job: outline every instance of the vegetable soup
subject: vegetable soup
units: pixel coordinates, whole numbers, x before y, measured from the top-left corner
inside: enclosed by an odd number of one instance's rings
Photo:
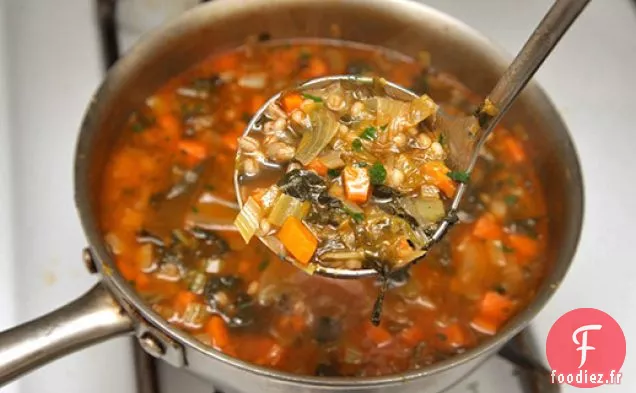
[[[132,114],[109,158],[102,180],[100,220],[105,239],[121,273],[158,314],[203,343],[245,361],[293,373],[324,376],[379,376],[423,367],[471,348],[495,333],[533,298],[544,273],[544,250],[548,235],[542,194],[521,129],[498,129],[489,139],[474,170],[458,221],[443,241],[434,246],[423,261],[390,279],[381,323],[375,327],[368,319],[381,283],[373,278],[343,281],[312,276],[281,260],[254,238],[247,246],[233,223],[239,211],[233,188],[234,161],[239,139],[252,115],[277,91],[292,88],[304,80],[326,75],[359,74],[382,77],[430,97],[448,113],[471,113],[481,100],[450,75],[434,70],[425,52],[415,59],[380,48],[335,41],[306,40],[253,42],[239,48],[215,55],[169,81]],[[444,140],[430,136],[430,143],[444,146]],[[411,181],[413,174],[404,171],[404,182]]]

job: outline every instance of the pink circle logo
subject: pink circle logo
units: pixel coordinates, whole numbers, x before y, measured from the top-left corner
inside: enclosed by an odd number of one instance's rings
[[[593,308],[579,308],[568,312],[558,319],[551,328],[548,335],[546,345],[547,358],[552,370],[552,383],[566,383],[572,386],[582,388],[590,388],[608,384],[620,384],[622,375],[620,371],[626,356],[626,342],[624,334],[620,326],[611,316],[604,312]]]

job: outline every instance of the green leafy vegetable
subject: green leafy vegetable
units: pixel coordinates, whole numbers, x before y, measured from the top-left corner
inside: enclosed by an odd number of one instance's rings
[[[305,93],[302,94],[302,95],[305,99],[309,99],[317,103],[319,103],[323,102],[323,99],[317,96]]]
[[[357,138],[353,140],[352,144],[352,148],[354,152],[361,152],[363,148],[361,140],[358,138]]]
[[[349,208],[343,205],[342,209],[345,213],[349,215],[356,223],[361,223],[364,219],[364,214],[359,212],[356,212]]]
[[[374,140],[377,136],[377,130],[375,127],[371,126],[366,128],[365,128],[359,136],[361,138],[369,141]]]
[[[375,162],[368,170],[370,180],[373,185],[380,185],[384,183],[386,179],[387,173],[385,167],[379,162]]]
[[[469,174],[463,171],[451,171],[447,173],[447,176],[453,180],[462,183],[466,183],[468,182],[470,177]]]
[[[512,253],[516,250],[515,249],[508,246],[504,244],[503,244],[501,248],[504,253]]]
[[[327,173],[330,178],[335,178],[339,176],[341,172],[341,170],[339,169],[328,169]]]
[[[514,205],[518,202],[519,198],[518,196],[514,195],[507,195],[504,197],[504,201],[507,205],[511,206]]]
[[[258,271],[262,272],[263,271],[267,268],[269,264],[269,260],[267,259],[265,259],[261,261],[258,266]]]
[[[146,128],[141,123],[137,122],[136,122],[134,123],[133,123],[131,127],[132,127],[133,132],[138,133],[139,133],[145,130]]]

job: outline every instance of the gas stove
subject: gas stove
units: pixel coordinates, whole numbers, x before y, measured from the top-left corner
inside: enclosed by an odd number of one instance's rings
[[[9,179],[0,170],[0,181],[10,184],[8,196],[12,214],[0,217],[0,257],[12,257],[20,263],[0,265],[0,276],[14,278],[12,287],[0,280],[0,329],[36,316],[78,296],[95,280],[83,272],[80,254],[84,239],[74,210],[72,194],[72,165],[74,142],[84,109],[107,68],[147,31],[197,4],[200,0],[110,0],[46,2],[35,0],[0,1],[7,41],[0,48],[0,55],[8,54],[8,72],[0,65],[1,83],[9,85],[8,122],[16,131],[9,134],[0,133],[0,154],[0,158],[9,161]],[[625,136],[619,131],[632,129],[629,102],[636,102],[636,93],[621,87],[636,85],[636,43],[625,39],[636,35],[632,3],[618,2],[602,7],[593,2],[538,75],[572,129],[581,157],[588,187],[588,213],[579,254],[565,284],[532,325],[501,352],[447,391],[454,393],[534,393],[571,391],[575,388],[549,384],[543,358],[545,337],[552,323],[565,312],[575,307],[598,307],[612,314],[627,332],[636,330],[636,319],[625,311],[636,307],[636,290],[627,278],[636,276],[636,265],[615,263],[610,279],[597,275],[597,262],[632,261],[629,232],[633,226],[621,211],[636,211],[636,200],[625,198],[614,206],[607,206],[604,190],[614,186],[621,195],[635,195],[635,183],[620,182],[621,168],[636,168],[636,158],[626,147],[636,145],[636,134]],[[117,339],[68,357],[36,371],[2,390],[11,393],[107,392],[172,393],[213,393],[213,385],[149,357],[130,339]],[[501,42],[511,53],[517,50],[552,1],[546,0],[517,4],[503,0],[471,1],[428,0],[424,2],[458,17]],[[599,103],[583,97],[594,96],[591,91],[606,98],[607,108],[613,107],[613,116],[589,116],[586,109]],[[612,153],[598,148],[612,137],[630,139],[616,147],[617,160]],[[596,83],[588,76],[601,69],[611,72],[608,84]],[[633,391],[627,375],[622,386],[596,388],[599,391]],[[582,96],[577,90],[579,80],[586,80],[590,94]],[[579,48],[593,45],[594,60],[580,54]],[[598,224],[611,225],[619,235],[608,236]],[[605,171],[595,170],[597,160],[608,163]],[[6,299],[13,313],[4,313]],[[0,202],[6,197],[0,183]],[[628,351],[636,349],[628,338]],[[607,245],[600,251],[597,240]],[[623,369],[629,371],[629,356]],[[598,24],[606,27],[601,33],[597,28]],[[0,100],[0,119],[4,104]]]

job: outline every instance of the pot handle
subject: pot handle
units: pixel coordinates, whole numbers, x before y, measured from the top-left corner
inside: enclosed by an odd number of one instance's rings
[[[25,374],[45,364],[58,358],[81,349],[117,336],[133,332],[133,321],[102,283],[98,284],[74,301],[38,318],[0,333],[0,387]]]

